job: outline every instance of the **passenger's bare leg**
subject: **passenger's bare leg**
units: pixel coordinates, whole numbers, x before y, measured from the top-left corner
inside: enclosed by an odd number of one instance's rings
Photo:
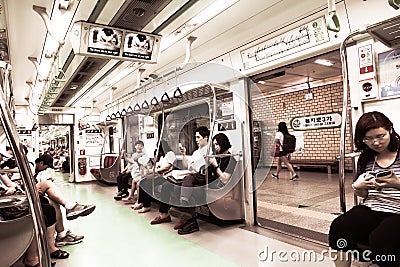
[[[283,156],[278,159],[282,160],[290,172],[292,176],[293,174],[294,176],[295,172],[292,165],[289,161],[287,157],[288,156]]]
[[[65,207],[65,206],[67,203],[67,201],[63,196],[56,188],[55,184],[53,182],[49,181],[43,181],[39,183],[35,186],[38,188],[39,193],[46,194],[48,195],[50,199],[61,205]]]
[[[54,208],[56,213],[56,220],[55,229],[57,233],[60,233],[64,231],[65,230],[63,222],[63,215],[59,204],[54,201],[50,199],[50,206],[51,204]]]
[[[281,166],[282,160],[281,162],[281,157],[278,157],[277,168],[276,174],[279,175],[279,171],[280,172],[282,167]]]
[[[24,264],[32,266],[33,266],[40,262],[39,261],[38,253],[37,248],[37,242],[35,238],[31,241],[31,243],[27,250],[26,251],[24,259]]]
[[[135,187],[137,194],[137,198],[139,198],[139,182],[135,182]]]
[[[136,183],[133,179],[132,182],[130,193],[128,197],[128,198],[133,199],[136,188],[137,188]]]
[[[53,226],[48,227],[46,232],[47,234],[48,243],[48,247],[50,252],[51,253],[59,249],[55,246],[55,225],[51,225]]]

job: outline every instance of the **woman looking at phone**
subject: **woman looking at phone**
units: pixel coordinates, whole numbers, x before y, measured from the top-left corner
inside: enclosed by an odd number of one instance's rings
[[[357,179],[352,185],[355,194],[363,199],[363,203],[354,207],[334,220],[331,225],[329,233],[329,246],[339,252],[335,260],[335,266],[351,266],[351,255],[346,255],[346,251],[358,251],[356,258],[360,261],[372,261],[379,266],[400,266],[400,178],[400,164],[399,151],[400,137],[393,128],[393,124],[384,114],[375,111],[363,114],[357,122],[354,139],[356,150],[361,152],[357,166]],[[391,175],[380,177],[374,173],[385,170],[391,170]]]

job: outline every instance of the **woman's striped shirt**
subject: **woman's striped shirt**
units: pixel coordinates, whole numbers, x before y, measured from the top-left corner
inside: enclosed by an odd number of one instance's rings
[[[376,211],[386,212],[400,214],[400,190],[393,188],[383,188],[380,190],[369,190],[367,196],[362,204],[363,205],[367,206],[373,210]],[[388,170],[392,170],[400,180],[400,162],[399,153],[398,153],[395,160],[391,165],[386,168],[383,168],[376,163],[374,165],[374,159],[367,162],[365,166],[366,171]]]

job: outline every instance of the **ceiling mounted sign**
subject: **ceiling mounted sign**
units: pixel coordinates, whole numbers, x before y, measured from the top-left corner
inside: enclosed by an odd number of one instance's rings
[[[291,126],[293,130],[303,131],[306,130],[312,130],[326,128],[335,128],[340,127],[341,123],[341,115],[338,113],[329,113],[325,114],[322,114],[303,117],[296,117],[291,120]]]
[[[297,52],[303,50],[316,46],[329,41],[329,35],[327,30],[325,18],[321,17],[280,35],[251,47],[241,52],[242,61],[245,69],[249,69],[256,66],[269,62]]]

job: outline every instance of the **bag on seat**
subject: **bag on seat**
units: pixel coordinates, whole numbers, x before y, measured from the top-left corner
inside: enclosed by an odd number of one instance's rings
[[[12,220],[17,219],[26,215],[29,214],[29,204],[26,196],[22,194],[13,194],[15,195],[7,196],[0,196],[1,203],[0,206],[0,220],[4,221],[5,220]]]

